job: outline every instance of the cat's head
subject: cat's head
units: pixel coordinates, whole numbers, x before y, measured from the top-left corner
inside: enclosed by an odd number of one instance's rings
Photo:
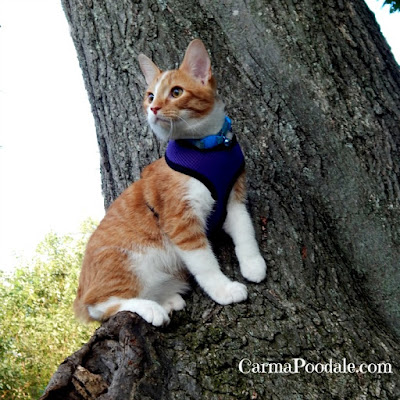
[[[183,61],[178,70],[161,71],[146,55],[139,54],[139,63],[148,85],[144,100],[144,107],[149,124],[155,134],[162,140],[189,138],[200,138],[218,132],[224,121],[224,107],[221,101],[216,100],[216,85],[214,77],[212,76],[210,58],[204,45],[199,39],[195,39],[188,45]]]

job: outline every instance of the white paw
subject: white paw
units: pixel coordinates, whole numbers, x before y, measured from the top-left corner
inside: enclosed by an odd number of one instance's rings
[[[266,269],[267,269],[265,261],[261,255],[256,255],[258,256],[251,257],[244,260],[240,263],[240,269],[243,277],[252,282],[258,283],[265,279],[266,275]]]
[[[229,304],[243,301],[247,299],[247,290],[246,286],[238,282],[233,282],[231,281],[223,285],[216,287],[213,291],[213,293],[209,293],[211,298],[221,305],[225,305]]]
[[[140,305],[140,306],[135,309],[135,312],[139,315],[146,321],[151,324],[155,326],[159,326],[170,323],[170,319],[166,310],[162,306],[155,302],[150,300],[143,300]]]
[[[186,304],[185,300],[178,293],[170,298],[164,303],[163,304],[163,308],[169,313],[173,311],[178,311],[184,309],[184,308]]]

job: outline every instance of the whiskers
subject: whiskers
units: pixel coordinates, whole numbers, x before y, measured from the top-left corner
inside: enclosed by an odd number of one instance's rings
[[[189,124],[189,122],[182,117],[180,116],[177,117],[186,124],[188,129],[191,133],[195,133],[197,135],[200,133],[197,130],[195,125],[191,124]]]
[[[155,118],[150,112],[151,120],[150,124],[153,130],[162,140],[195,139],[201,138],[208,134],[213,134],[219,131],[222,125],[224,114],[223,106],[221,109],[217,109],[210,114],[202,117],[197,118],[193,117],[189,111],[185,109],[177,110],[160,110]]]
[[[169,121],[169,131],[167,136],[167,140],[174,139],[180,139],[185,137],[192,138],[201,136],[201,132],[197,129],[196,125],[189,123],[185,118],[181,116],[177,113],[170,113],[168,114],[163,114],[163,117]],[[178,122],[182,122],[183,126],[179,126]]]
[[[168,134],[168,139],[169,141],[172,137],[174,129],[174,123],[173,119],[170,118],[169,120],[170,122],[170,130]]]

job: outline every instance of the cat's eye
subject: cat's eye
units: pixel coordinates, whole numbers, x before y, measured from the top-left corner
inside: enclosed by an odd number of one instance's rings
[[[153,93],[149,93],[148,96],[148,100],[150,104],[152,102],[154,98],[154,94]]]
[[[176,86],[177,87],[172,88],[171,92],[171,96],[175,98],[176,98],[182,95],[183,91],[184,90],[180,87]]]

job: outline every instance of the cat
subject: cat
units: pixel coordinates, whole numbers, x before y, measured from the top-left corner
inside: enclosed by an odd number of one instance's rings
[[[143,104],[149,125],[159,139],[169,141],[166,156],[145,167],[140,179],[128,187],[112,204],[89,240],[85,252],[74,309],[78,318],[88,321],[93,320],[103,321],[120,311],[135,312],[149,323],[159,327],[170,322],[170,312],[181,310],[186,306],[182,295],[189,289],[188,272],[194,277],[202,289],[217,303],[224,305],[247,300],[247,289],[244,284],[231,280],[222,273],[209,241],[209,218],[216,207],[216,197],[220,196],[221,208],[215,230],[222,227],[232,238],[242,274],[249,281],[260,282],[266,277],[266,264],[260,253],[255,237],[255,232],[245,204],[246,193],[242,154],[236,138],[232,136],[230,121],[225,114],[223,102],[218,98],[209,55],[201,40],[195,39],[189,45],[179,69],[162,72],[147,56],[140,54],[138,60],[148,86]],[[220,153],[226,158],[220,169],[218,162],[203,174],[211,175],[218,170],[231,171],[229,153],[234,151],[237,162],[235,176],[224,179],[229,181],[225,186],[226,195],[219,193],[207,177],[185,173],[191,168],[179,164],[182,158],[200,157]],[[181,151],[189,153],[182,156]]]

